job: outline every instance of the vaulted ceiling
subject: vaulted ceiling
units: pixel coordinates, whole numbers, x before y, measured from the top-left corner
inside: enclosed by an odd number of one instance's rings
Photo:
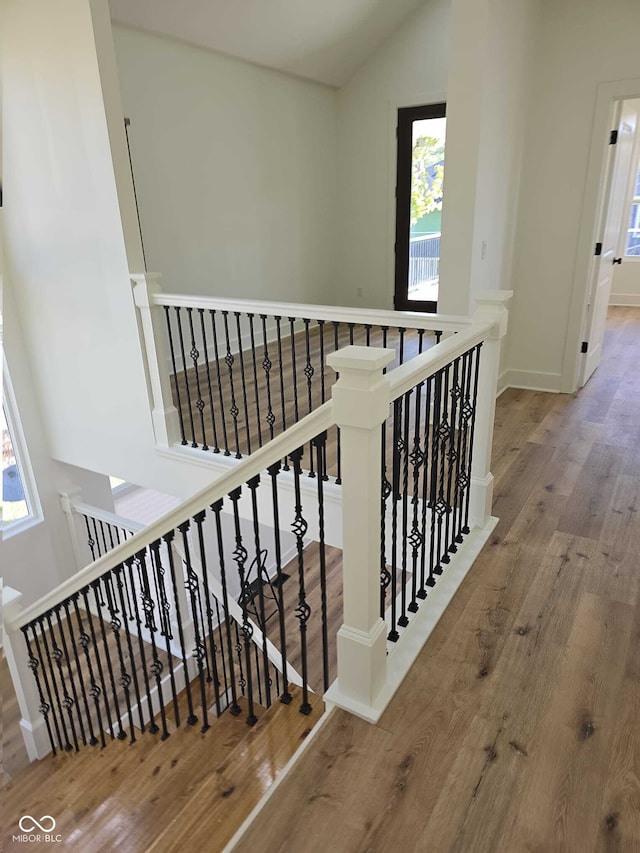
[[[357,69],[423,0],[179,0],[109,0],[113,21],[144,30],[173,37],[262,65],[333,86],[342,86]]]

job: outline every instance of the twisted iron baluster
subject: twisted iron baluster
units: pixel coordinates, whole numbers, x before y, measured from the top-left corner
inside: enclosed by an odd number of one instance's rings
[[[266,379],[267,403],[267,412],[266,419],[269,429],[270,440],[274,438],[274,431],[275,417],[272,406],[271,381],[270,376],[272,365],[268,350],[268,346],[266,326],[267,315],[261,313],[260,317],[262,325],[263,351],[263,356],[262,365]]]
[[[273,515],[273,523],[278,596],[278,607],[280,644],[282,667],[283,691],[279,700],[284,704],[290,704],[292,697],[289,691],[285,615],[284,588],[284,578],[282,570],[281,535],[278,494],[277,478],[280,472],[281,462],[276,462],[268,468],[268,473],[271,479]]]
[[[87,586],[81,589],[80,594],[82,595],[91,637],[91,642],[95,657],[100,681],[100,688],[103,699],[109,731],[112,741],[115,736],[113,726],[113,722],[110,705],[109,704],[108,691],[105,678],[92,616],[90,610],[89,597],[89,587]]]
[[[256,406],[256,420],[258,432],[258,439],[259,447],[263,446],[262,429],[260,407],[260,397],[258,387],[258,375],[256,349],[254,327],[254,314],[248,312],[247,316],[249,320],[251,353],[252,357],[254,394]]]
[[[403,627],[407,626],[409,621],[406,613],[407,603],[407,539],[408,517],[408,495],[409,441],[410,401],[412,392],[408,391],[404,396],[403,403],[403,431],[401,461],[402,459],[402,491],[401,495],[402,509],[401,584],[401,614],[398,620],[398,624]]]
[[[253,628],[248,617],[247,604],[251,597],[251,592],[245,569],[248,553],[243,544],[238,507],[238,502],[241,496],[241,490],[239,486],[229,494],[232,504],[233,510],[235,541],[236,545],[233,554],[238,570],[241,592],[241,602],[243,621],[241,629],[244,642],[245,661],[248,710],[247,723],[252,726],[258,721],[254,711],[254,705],[253,682],[251,672],[251,651]]]
[[[194,627],[195,648],[194,652],[198,668],[198,675],[200,687],[203,722],[201,729],[203,733],[210,728],[208,721],[208,713],[205,680],[205,666],[207,662],[206,648],[201,633],[202,612],[198,579],[191,562],[188,535],[191,523],[187,520],[177,527],[182,536],[182,542],[187,573],[187,578],[185,582],[185,586],[190,596],[191,611]],[[203,633],[206,629],[202,623]]]
[[[424,425],[424,465],[422,485],[422,499],[421,532],[422,544],[420,564],[420,587],[417,593],[418,598],[423,599],[427,597],[425,572],[426,573],[427,539],[427,518],[429,479],[430,472],[429,465],[429,428],[431,416],[432,382],[432,376],[426,380],[425,404],[423,421]]]
[[[68,691],[62,666],[62,651],[57,644],[51,619],[51,611],[44,615],[48,626],[48,633],[52,648],[50,655],[55,660],[58,671],[58,674],[64,698],[60,701],[55,678],[55,674],[52,666],[52,679],[56,685],[56,695],[58,699],[59,706],[62,720],[64,718],[62,707],[66,710],[69,721],[69,727],[73,740],[73,745],[77,753],[79,750],[79,745],[72,710],[74,706],[74,702]],[[47,635],[43,630],[42,632],[42,639],[49,658],[49,653]],[[73,748],[69,741],[65,726],[64,726],[67,739],[66,750],[69,751]]]
[[[418,611],[417,592],[417,586],[418,560],[419,552],[424,543],[422,534],[419,525],[419,492],[421,472],[425,457],[420,440],[420,429],[421,399],[423,383],[417,385],[415,392],[415,401],[413,447],[409,457],[412,467],[413,492],[412,497],[412,525],[409,540],[412,550],[411,556],[412,564],[412,591],[411,600],[408,606],[408,610],[414,613]],[[426,478],[426,472],[423,472],[423,477]]]
[[[142,672],[146,694],[149,716],[149,730],[152,734],[158,731],[158,727],[155,723],[150,691],[150,687],[145,649],[145,645],[142,634],[142,624],[137,597],[135,602],[135,619],[137,627],[139,657],[142,665]],[[137,552],[132,559],[125,560],[133,590],[135,586],[133,574],[133,566],[135,565],[138,576],[138,586],[145,616],[145,628],[150,626],[146,624],[147,614],[145,607],[145,589],[141,566],[141,552]],[[134,683],[137,697],[139,695],[137,674],[135,666],[133,670]],[[142,705],[140,701],[139,710],[142,731],[144,731]]]
[[[110,616],[110,626],[115,639],[120,668],[120,677],[119,682],[124,691],[125,699],[130,726],[130,743],[132,744],[136,741],[135,732],[130,694],[130,687],[132,679],[127,670],[123,653],[120,635],[120,630],[122,623],[118,615],[118,611],[114,602],[114,595],[111,586],[111,578],[106,576],[103,580],[107,601],[107,606]]]
[[[477,398],[479,375],[480,359],[482,342],[475,347],[475,366],[472,391],[470,403],[471,411],[470,418],[469,441],[469,456],[467,474],[468,480],[470,485],[471,477],[475,429],[475,421]],[[470,532],[469,523],[470,499],[470,488],[467,486],[467,494],[465,512],[465,523],[462,529],[462,533],[466,535]]]
[[[161,675],[164,669],[164,665],[159,657],[156,639],[158,628],[155,617],[155,602],[152,598],[148,575],[146,548],[138,552],[137,557],[142,583],[143,599],[143,608],[145,615],[145,625],[149,631],[152,651],[152,662],[149,669],[151,675],[155,678],[162,726],[162,733],[161,740],[166,740],[169,736],[167,725]],[[150,709],[150,724],[149,728],[150,732],[158,731],[151,707],[150,693],[148,694]],[[118,576],[118,584],[123,605],[124,601],[122,597],[122,583]]]
[[[263,565],[263,556],[260,539],[257,499],[257,490],[260,484],[260,476],[257,475],[247,482],[251,497],[252,517],[257,575],[258,600],[260,611],[260,625],[263,637],[262,649],[263,671],[265,682],[265,688],[266,708],[271,706],[271,695],[268,672],[269,662],[268,656],[265,609],[264,594],[264,586],[262,577]]]
[[[220,515],[223,508],[223,500],[221,499],[211,505],[215,520],[218,551],[218,559],[223,597],[223,606],[226,629],[227,646],[229,665],[230,686],[232,697],[230,707],[230,713],[236,716],[240,714],[241,710],[237,700],[233,654],[233,643],[231,635],[231,623],[229,613],[229,604],[222,528]]]
[[[87,535],[87,544],[90,549],[92,557],[92,561],[95,561],[96,557],[95,552],[95,547],[96,543],[92,537],[89,525],[89,521],[88,517],[84,514],[82,514],[85,523]]]
[[[156,540],[149,546],[153,567],[158,579],[160,590],[160,615],[162,628],[161,635],[165,637],[170,679],[170,683],[175,714],[177,715],[177,693],[171,645],[173,634],[171,626],[171,606],[167,595],[165,583],[165,571],[160,554],[161,540]]]
[[[29,661],[28,666],[32,673],[35,681],[40,703],[39,710],[44,719],[52,750],[54,756],[57,754],[56,745],[49,717],[49,712],[53,710],[53,716],[59,745],[62,749],[62,743],[54,709],[52,709],[52,700],[47,681],[45,678],[46,685],[49,696],[45,697],[40,681],[38,670],[42,665],[42,659],[34,655],[31,646],[28,635],[28,629],[30,626],[35,638],[36,634],[34,625],[32,624],[21,628],[26,645]]]
[[[295,611],[299,624],[301,651],[302,679],[302,703],[300,709],[301,713],[308,715],[312,709],[308,699],[307,628],[307,624],[311,613],[311,609],[306,600],[304,569],[304,537],[307,531],[308,525],[302,514],[301,491],[300,483],[301,473],[301,461],[303,453],[302,446],[290,454],[290,459],[293,464],[295,500],[295,516],[292,525],[292,531],[296,538],[296,542],[298,569],[298,604]]]
[[[228,311],[222,311],[225,335],[226,353],[224,360],[228,368],[231,397],[231,402],[230,413],[233,419],[235,441],[236,447],[236,458],[241,458],[239,443],[239,438],[238,419],[239,409],[236,402],[235,388],[233,376],[233,371],[234,357],[231,352],[228,322]]]
[[[175,310],[177,322],[181,356],[183,368],[183,372],[187,402],[187,407],[192,441],[190,445],[194,448],[198,447],[195,434],[195,428],[188,371],[187,366],[187,362],[182,324],[180,317],[180,307],[176,307]],[[176,385],[177,383],[177,375],[176,377]]]
[[[211,415],[214,445],[213,452],[218,454],[220,450],[218,435],[216,412],[214,404],[209,359],[209,351],[206,333],[204,317],[204,309],[198,309],[200,320],[200,324],[203,346],[205,362],[209,403]]]
[[[185,685],[185,689],[188,708],[188,716],[186,721],[188,725],[194,725],[198,719],[194,712],[191,690],[191,680],[188,669],[188,662],[185,644],[183,626],[183,616],[181,612],[179,600],[177,578],[172,544],[175,537],[175,531],[171,530],[162,537],[166,545],[170,571],[177,622],[181,655],[183,666]],[[176,726],[180,725],[178,705],[176,703],[175,712]]]
[[[238,347],[238,352],[241,370],[242,392],[244,409],[245,429],[247,444],[247,452],[251,455],[251,440],[249,414],[245,371],[244,356],[242,340],[242,335],[240,321],[240,312],[234,312],[236,323],[236,328]]]
[[[87,739],[85,731],[79,699],[69,653],[68,646],[63,628],[60,612],[61,606],[57,606],[53,611],[55,615],[63,653],[69,680],[71,684],[72,697],[67,694],[68,698],[72,704],[70,704],[70,708],[75,710],[80,731],[80,736],[84,745],[87,745]],[[78,668],[77,673],[82,685],[81,672]]]
[[[213,682],[216,711],[218,717],[222,712],[219,689],[220,683],[218,674],[216,654],[217,650],[214,638],[213,615],[211,604],[211,593],[209,587],[206,553],[202,526],[207,513],[203,509],[193,517],[197,529],[200,560],[202,568],[202,579],[204,591],[206,613],[212,674],[207,679]],[[206,650],[206,638],[203,636],[203,641]],[[203,621],[203,632],[205,627]]]
[[[76,594],[73,598],[74,611],[78,625],[79,631],[78,639],[85,656],[90,684],[89,692],[94,702],[97,721],[97,726],[100,736],[101,746],[104,747],[106,743],[100,708],[100,698],[102,691],[95,678],[94,671],[89,650],[91,642],[91,638],[84,629],[84,625],[78,604],[79,594]]]
[[[217,385],[219,397],[224,445],[224,455],[229,457],[230,453],[227,431],[225,403],[222,386],[222,382],[216,321],[216,311],[210,308],[209,313],[212,332],[216,369]]]

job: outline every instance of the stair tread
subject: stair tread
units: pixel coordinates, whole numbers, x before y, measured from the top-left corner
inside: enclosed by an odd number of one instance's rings
[[[325,707],[319,697],[314,698],[312,711],[307,717],[299,712],[300,688],[291,688],[293,700],[289,706],[275,703],[217,767],[202,782],[181,811],[148,849],[148,853],[168,853],[181,849],[204,850],[221,850],[250,813],[296,751],[322,715]]]

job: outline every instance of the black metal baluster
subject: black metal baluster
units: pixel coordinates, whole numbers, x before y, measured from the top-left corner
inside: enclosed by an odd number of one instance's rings
[[[436,342],[436,344],[440,342],[442,337],[442,331],[438,330],[434,330],[434,334]]]
[[[193,363],[193,369],[195,377],[196,391],[197,397],[195,405],[199,412],[200,424],[202,435],[202,449],[207,452],[208,448],[204,416],[204,410],[206,405],[202,395],[199,371],[199,351],[196,344],[193,322],[192,308],[188,306],[187,311],[191,344],[189,355]],[[205,351],[205,362],[207,358],[206,349]]]
[[[267,634],[264,592],[263,569],[266,576],[266,569],[263,563],[263,553],[261,547],[258,515],[257,490],[260,484],[260,476],[257,475],[247,482],[251,497],[252,518],[257,578],[258,601],[260,618],[260,627],[262,631],[263,639],[262,647],[263,671],[265,682],[265,695],[267,708],[271,705],[271,693],[268,681],[268,669],[269,663],[267,643]],[[267,553],[265,550],[264,555],[265,562]],[[269,580],[267,575],[266,580]]]
[[[172,544],[175,537],[175,531],[170,531],[162,537],[166,545],[167,549],[176,615],[181,655],[183,667],[188,710],[187,725],[194,725],[198,719],[194,712],[188,663],[187,654],[185,646],[183,626],[183,616],[180,609],[175,563]],[[178,706],[176,703],[175,712],[176,726],[180,725]]]
[[[349,342],[349,346],[354,344],[354,330],[355,324],[353,323],[348,323]]]
[[[418,354],[421,354],[423,351],[423,347],[424,329],[419,329],[418,332]]]
[[[367,347],[371,346],[371,333],[372,325],[370,324],[365,324],[365,344]]]
[[[72,696],[68,694],[68,690],[65,686],[66,695],[65,699],[69,702],[69,706],[70,713],[75,709],[81,738],[84,745],[87,745],[87,740],[77,688],[66,639],[60,614],[61,606],[59,605],[52,610],[55,615],[57,626],[68,677],[71,687]],[[77,676],[82,684],[82,672],[77,668]],[[68,630],[72,631],[71,627],[68,623]]]
[[[458,506],[455,541],[460,545],[463,541],[462,528],[463,524],[465,499],[469,483],[467,473],[467,458],[469,423],[472,412],[470,401],[470,396],[473,350],[469,350],[464,354],[462,386],[463,396],[461,400],[460,415],[461,419],[459,461],[459,469],[456,480],[457,493],[456,502]]]
[[[321,621],[323,668],[323,688],[326,693],[329,687],[329,663],[328,630],[327,596],[326,575],[324,494],[323,478],[319,476],[317,480],[318,526],[319,567],[320,573],[321,603]],[[320,469],[323,456],[326,452],[327,432],[325,431],[317,436],[313,441],[317,456],[318,471]]]
[[[388,639],[393,642],[397,641],[399,637],[397,629],[397,585],[398,555],[398,504],[400,500],[400,481],[402,442],[402,398],[393,401],[393,434],[392,457],[392,547],[391,572],[391,628],[388,634]]]
[[[455,542],[455,492],[454,471],[459,462],[458,448],[456,440],[459,436],[460,430],[456,428],[457,424],[459,404],[462,394],[459,382],[460,356],[453,361],[453,371],[452,384],[450,392],[451,400],[451,434],[447,457],[448,463],[447,504],[449,509],[446,517],[445,534],[445,546],[450,553],[455,553],[457,549]],[[446,563],[450,560],[447,553]]]
[[[213,453],[219,453],[220,449],[217,426],[216,412],[213,399],[213,394],[209,358],[208,345],[205,326],[204,315],[204,309],[198,309],[200,320],[200,324],[205,362],[208,394],[212,425],[214,446]]]
[[[325,320],[318,320],[319,334],[320,364],[321,394],[321,403],[324,403],[326,399],[325,376],[325,351],[324,334]]]
[[[310,321],[304,318],[305,342],[305,353],[306,359],[304,371],[307,382],[308,414],[312,412],[313,406],[313,390],[312,381],[315,371],[312,363],[310,343]],[[309,448],[309,477],[313,478],[316,476],[313,446],[310,441]]]
[[[219,688],[220,682],[218,674],[213,622],[213,611],[211,605],[211,596],[208,578],[208,571],[205,545],[202,526],[207,513],[203,510],[194,516],[198,538],[198,544],[202,574],[203,588],[205,600],[205,611],[207,619],[207,629],[211,662],[211,674],[207,680],[213,681],[214,694],[217,717],[222,713]],[[206,649],[206,636],[203,636],[203,643]],[[203,622],[203,634],[205,630]]]
[[[242,392],[244,410],[245,426],[245,432],[247,444],[247,453],[251,455],[251,435],[246,382],[243,346],[242,335],[240,321],[240,312],[234,312],[236,323],[236,328],[238,347],[238,352],[240,363],[241,372]]]
[[[252,357],[254,394],[256,406],[256,418],[258,433],[258,439],[259,447],[263,446],[261,417],[260,408],[260,398],[258,386],[258,376],[256,352],[254,325],[254,314],[248,313],[247,315],[249,320],[251,353]]]
[[[421,447],[420,433],[421,400],[423,383],[421,381],[415,389],[415,399],[413,445],[409,459],[412,466],[412,481],[413,485],[412,504],[412,521],[411,532],[409,536],[409,543],[412,549],[411,557],[412,573],[411,600],[408,606],[409,611],[415,613],[419,607],[417,599],[418,581],[418,562],[419,552],[424,543],[419,526],[420,480],[421,472],[425,478],[427,474],[422,472],[422,468],[424,461],[424,454]]]
[[[290,346],[292,369],[293,388],[294,396],[294,422],[298,422],[299,418],[298,390],[297,383],[296,349],[294,329],[295,318],[289,316],[288,318],[290,329]]]
[[[194,448],[198,447],[196,439],[192,404],[190,386],[188,374],[187,363],[182,325],[180,314],[180,307],[176,307],[175,310],[176,315],[181,357],[182,361],[188,412],[191,437],[192,438],[191,445]],[[176,374],[176,385],[178,381]]]
[[[163,306],[165,311],[172,366],[173,370],[174,387],[175,391],[181,431],[181,444],[186,445],[187,443],[185,426],[178,380],[178,372],[176,362],[175,351],[169,311],[169,306]],[[179,311],[179,309],[174,310]]]
[[[126,604],[131,605],[128,593],[127,575],[123,563],[114,568],[112,575],[115,575],[121,607],[121,612],[124,618],[125,637],[131,668],[131,675],[128,675],[127,698],[129,703],[130,686],[133,681],[141,732],[145,732],[145,724],[143,714],[141,695],[139,685],[134,651],[128,622],[135,620],[131,609],[131,619],[127,619]],[[131,584],[135,594],[135,587],[133,587],[133,577],[131,567],[127,560],[127,565],[131,580]],[[115,602],[115,589],[112,582],[112,594]],[[140,625],[138,621],[138,635],[140,638]],[[135,606],[135,595],[131,595]],[[124,592],[127,588],[127,595],[126,600]],[[134,733],[132,728],[132,738]]]
[[[134,596],[134,617],[137,628],[138,647],[149,714],[149,732],[154,733],[159,730],[155,723],[150,692],[150,687],[145,649],[145,645],[142,634],[142,621],[138,604],[138,596]],[[145,587],[141,567],[140,551],[131,558],[124,560],[132,589],[136,590],[133,568],[135,564],[138,577],[138,584],[139,596],[142,602],[144,614],[146,618],[145,601]],[[143,709],[136,668],[133,667],[133,678],[138,704],[141,731],[145,731],[145,725],[143,715]],[[128,625],[126,625],[127,637],[130,637]],[[133,650],[131,646],[130,653],[133,660]],[[147,626],[145,617],[145,628]]]
[[[398,328],[399,336],[399,364],[404,364],[404,341],[406,330],[405,328],[400,327]]]
[[[93,529],[93,539],[95,547],[97,551],[98,558],[102,557],[102,551],[100,546],[99,537],[97,526],[95,518],[91,518],[91,521]]]
[[[243,621],[241,628],[244,644],[247,694],[248,710],[247,723],[252,726],[258,721],[254,711],[254,700],[251,661],[251,652],[253,629],[248,616],[247,605],[251,597],[251,593],[245,570],[248,553],[243,544],[238,506],[238,502],[241,496],[241,488],[237,487],[228,495],[232,502],[235,537],[235,548],[233,554],[238,570],[241,590],[241,602]]]
[[[88,597],[89,593],[89,587],[84,587],[80,592],[83,597],[84,605],[84,609],[86,613],[90,631],[91,643],[94,652],[100,683],[101,694],[103,698],[108,726],[110,735],[112,739],[116,736],[114,732],[112,715],[108,695],[108,691],[101,659],[98,642],[96,635]]]
[[[296,537],[296,542],[298,569],[298,604],[295,610],[296,617],[299,621],[300,641],[301,646],[302,688],[302,703],[299,711],[304,714],[309,714],[312,709],[308,699],[308,672],[307,649],[307,624],[311,613],[311,609],[306,600],[304,569],[304,536],[307,531],[308,525],[302,514],[301,489],[300,485],[301,471],[301,461],[303,453],[303,448],[299,448],[290,454],[294,472],[295,516],[292,525],[292,531]]]
[[[392,580],[390,572],[387,567],[386,552],[386,520],[387,502],[392,490],[391,485],[387,477],[386,440],[387,423],[386,421],[381,424],[381,468],[382,476],[381,493],[380,546],[380,614],[381,618],[385,618],[386,608],[386,598],[387,590]]]
[[[63,653],[56,640],[51,619],[51,610],[44,615],[47,622],[48,630],[48,634],[43,632],[43,642],[48,652],[48,638],[52,646],[51,656],[55,660],[58,672],[58,676],[63,696],[60,707],[61,716],[64,719],[62,708],[63,705],[67,713],[69,725],[75,751],[79,751],[78,739],[72,711],[74,704],[73,700],[68,691],[68,687],[65,679],[62,664]],[[55,674],[52,669],[52,677],[55,684]],[[69,741],[68,747],[69,751],[72,747]],[[65,732],[68,736],[65,725]]]
[[[130,744],[133,744],[136,740],[130,693],[131,675],[127,672],[120,634],[120,629],[122,625],[114,598],[115,592],[112,587],[112,580],[110,576],[102,578],[104,586],[107,602],[107,606],[110,616],[110,626],[116,643],[116,647],[120,668],[120,677],[119,682],[124,691],[126,707],[130,725]],[[130,657],[130,662],[135,670],[135,661]]]
[[[224,325],[226,352],[224,360],[228,368],[231,397],[231,405],[230,410],[233,420],[236,449],[236,458],[241,458],[242,454],[240,453],[238,419],[239,409],[236,402],[236,398],[233,371],[234,357],[231,352],[228,322],[228,311],[222,311]]]
[[[226,421],[226,409],[222,385],[222,381],[216,320],[216,310],[209,309],[210,320],[212,332],[216,369],[217,385],[220,404],[221,419],[224,444],[224,455],[229,456],[230,452]],[[226,355],[231,355],[228,351]],[[212,404],[212,409],[216,408]]]
[[[40,653],[38,648],[38,656],[34,655],[31,646],[28,635],[28,628],[30,627],[36,642],[37,638],[34,623],[21,628],[26,644],[29,661],[28,667],[33,674],[35,680],[39,698],[39,711],[44,719],[52,750],[54,756],[57,754],[56,745],[49,717],[50,711],[53,717],[58,743],[61,749],[63,749],[62,741],[55,711],[46,673]],[[47,696],[45,697],[38,673],[38,668],[42,668],[43,678],[47,692]]]
[[[471,410],[469,436],[469,452],[468,469],[467,473],[469,484],[467,488],[467,494],[465,510],[465,521],[462,533],[466,535],[470,532],[469,523],[470,501],[470,490],[475,431],[475,418],[477,403],[477,398],[480,362],[482,342],[475,347],[475,364],[473,381],[470,404]]]
[[[292,697],[288,689],[288,672],[284,593],[284,578],[282,570],[281,535],[277,480],[281,466],[280,462],[276,462],[267,469],[271,480],[273,515],[274,547],[275,552],[277,583],[280,648],[282,667],[283,690],[279,700],[284,704],[290,704]]]
[[[445,384],[443,397],[444,401],[444,417],[441,426],[441,467],[439,501],[443,507],[440,518],[438,547],[440,563],[448,564],[450,560],[448,549],[447,537],[451,507],[447,499],[446,489],[449,465],[451,446],[453,435],[449,409],[450,400],[451,370],[451,363],[444,368]]]
[[[165,583],[165,571],[160,553],[161,545],[161,540],[156,540],[149,546],[153,567],[157,576],[160,589],[160,614],[162,627],[161,634],[165,639],[170,681],[174,712],[177,716],[177,708],[178,702],[171,644],[173,637],[170,618],[171,606],[167,595]]]
[[[232,697],[230,705],[230,713],[236,716],[241,712],[237,699],[233,654],[233,643],[231,635],[227,581],[221,520],[220,516],[223,506],[223,500],[221,499],[211,505],[211,509],[214,513],[218,551],[218,561],[223,597],[223,608],[225,616],[230,686]]]
[[[145,626],[149,632],[151,644],[152,662],[149,668],[150,673],[155,679],[162,726],[162,733],[161,740],[166,740],[169,736],[167,725],[161,677],[164,667],[159,657],[156,639],[156,634],[158,630],[155,615],[156,604],[151,594],[151,587],[149,582],[146,549],[137,552],[138,565],[141,576],[142,586],[142,600],[145,617]],[[150,713],[150,720],[149,731],[154,732],[159,730],[154,718],[148,681],[146,681]],[[118,577],[120,593],[122,599],[122,586]],[[156,584],[156,596],[159,602],[159,596]]]
[[[429,503],[428,495],[430,475],[429,460],[429,435],[431,416],[432,384],[432,377],[427,377],[425,390],[424,425],[424,453],[422,483],[422,497],[421,530],[422,545],[420,559],[420,586],[417,593],[418,598],[423,599],[427,598],[426,583],[427,527],[427,511]]]
[[[397,623],[404,628],[408,625],[407,609],[407,569],[408,503],[409,491],[408,480],[409,458],[409,431],[411,390],[404,395],[403,404],[402,449],[401,455],[402,477],[402,512],[401,551],[401,614]]]
[[[208,716],[205,675],[205,666],[207,657],[204,642],[201,636],[200,621],[202,611],[199,599],[200,595],[198,580],[191,562],[188,535],[191,523],[187,520],[176,527],[182,536],[183,556],[187,572],[186,588],[190,595],[191,613],[194,626],[195,654],[198,671],[198,676],[200,687],[203,723],[201,729],[203,733],[210,728],[208,721]]]
[[[89,525],[89,520],[87,516],[83,514],[82,516],[84,520],[86,528],[87,536],[87,543],[92,555],[92,561],[95,561],[96,557],[95,552],[95,541],[92,537]]]
[[[270,374],[273,365],[269,356],[266,326],[266,321],[267,315],[261,313],[260,317],[262,326],[263,354],[262,366],[265,374],[266,381],[267,403],[267,412],[266,419],[269,429],[269,436],[271,440],[274,438],[274,431],[275,417],[272,405],[271,380]]]
[[[238,678],[238,682],[240,686],[242,696],[246,696],[247,681],[244,676],[244,672],[242,660],[243,645],[240,640],[240,636],[238,628],[238,623],[234,621],[235,635],[236,638],[235,649],[237,655],[239,676]]]
[[[430,548],[429,575],[426,581],[426,585],[432,587],[436,584],[434,574],[438,574],[436,560],[436,514],[437,491],[439,438],[438,431],[440,420],[440,410],[442,389],[442,370],[435,374],[435,380],[433,384],[433,407],[431,469],[429,501],[428,505],[431,511],[431,525]]]
[[[114,547],[114,542],[112,530],[112,525],[108,523],[107,524],[107,530],[109,537],[110,546],[110,550],[112,550],[115,546]]]
[[[70,601],[77,601],[77,594],[63,603],[64,610],[75,663],[75,668],[78,678],[86,715],[87,726],[89,733],[89,744],[94,745],[98,743],[97,739],[94,732],[93,724],[82,670],[82,666],[71,621],[69,606]],[[83,739],[84,737],[84,728],[83,730]],[[77,707],[79,708],[79,702]]]
[[[96,680],[89,650],[91,642],[91,637],[86,633],[78,604],[79,593],[72,598],[76,618],[79,630],[79,642],[85,656],[90,684],[89,693],[94,701],[96,716],[97,728],[100,733],[100,741],[103,748],[106,744],[99,699],[102,691]]]
[[[103,546],[101,552],[101,556],[108,553],[109,549],[106,541],[103,522],[99,519],[98,521],[100,528],[100,533],[102,540],[102,544]]]

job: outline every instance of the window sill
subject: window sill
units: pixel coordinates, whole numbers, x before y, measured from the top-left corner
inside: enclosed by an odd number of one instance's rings
[[[0,528],[3,540],[11,538],[36,526],[42,522],[43,518],[39,516],[32,515],[4,525]]]

